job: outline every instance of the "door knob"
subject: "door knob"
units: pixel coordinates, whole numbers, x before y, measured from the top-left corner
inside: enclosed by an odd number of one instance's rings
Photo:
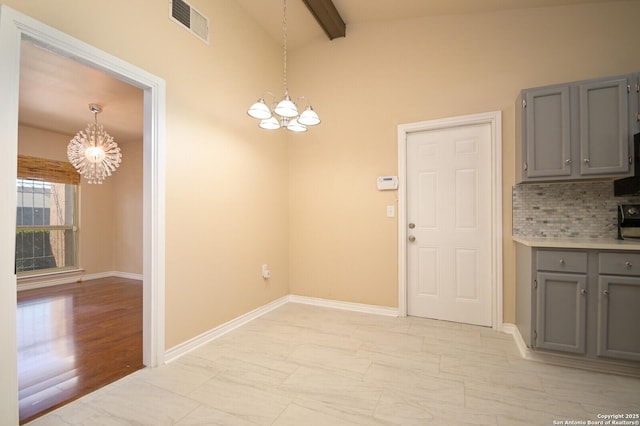
[[[409,242],[414,242],[416,240],[415,236],[412,235],[408,237]]]
[[[408,225],[409,229],[413,229],[415,228],[415,224],[413,223],[409,223]]]

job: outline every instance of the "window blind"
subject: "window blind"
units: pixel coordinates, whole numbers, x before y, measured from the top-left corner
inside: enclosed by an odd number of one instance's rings
[[[18,165],[17,178],[40,180],[54,183],[71,184],[80,184],[80,175],[72,165],[68,162],[40,158],[21,155],[18,155]]]

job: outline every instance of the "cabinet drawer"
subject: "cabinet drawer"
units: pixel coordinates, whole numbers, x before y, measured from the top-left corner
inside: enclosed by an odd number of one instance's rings
[[[537,270],[541,270],[561,272],[578,272],[587,273],[587,252],[544,250],[537,251]],[[640,268],[640,263],[638,265]]]
[[[599,270],[600,274],[624,275],[635,276],[640,276],[640,254],[636,253],[627,253],[620,252],[616,253],[599,253]]]

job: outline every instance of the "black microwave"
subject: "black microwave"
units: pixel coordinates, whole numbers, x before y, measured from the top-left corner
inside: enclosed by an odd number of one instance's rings
[[[633,150],[634,150],[633,157],[633,167],[634,175],[630,177],[616,180],[614,182],[614,196],[640,196],[640,133],[634,135]]]

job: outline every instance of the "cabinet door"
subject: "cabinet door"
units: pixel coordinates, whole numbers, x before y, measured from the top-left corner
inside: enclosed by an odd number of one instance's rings
[[[613,174],[620,175],[630,171],[629,147],[630,143],[629,124],[629,104],[628,81],[626,77],[612,80],[600,80],[579,84],[580,137],[580,174],[585,175],[608,175]]]
[[[587,276],[582,274],[548,273],[539,272],[537,276],[536,347],[546,349],[585,354],[586,302],[586,288]]]
[[[629,124],[630,140],[632,141],[634,134],[640,132],[640,73],[632,74],[631,81],[631,92],[629,102]],[[631,149],[634,149],[633,141],[631,142]],[[632,151],[631,154],[633,159],[634,154]],[[630,168],[633,169],[633,164]]]
[[[640,277],[599,276],[598,312],[597,355],[623,359],[640,361]]]
[[[528,90],[524,95],[526,104],[525,108],[526,112],[526,174],[528,178],[540,177],[571,176],[570,121],[570,91],[567,85]]]

